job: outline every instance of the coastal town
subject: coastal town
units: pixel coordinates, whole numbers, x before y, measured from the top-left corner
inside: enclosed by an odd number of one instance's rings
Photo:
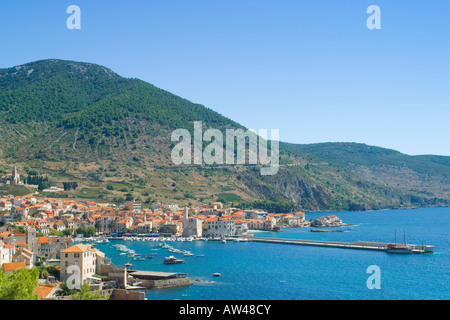
[[[98,242],[121,239],[152,240],[158,239],[223,240],[227,238],[243,239],[259,231],[279,231],[281,227],[307,227],[311,223],[305,220],[305,212],[279,213],[269,213],[263,210],[244,210],[232,207],[224,208],[224,203],[216,202],[200,207],[180,207],[176,204],[153,203],[150,208],[144,208],[141,203],[130,201],[119,205],[112,203],[101,203],[92,201],[80,202],[69,199],[43,197],[37,192],[22,196],[6,195],[0,197],[0,268],[7,274],[21,268],[31,268],[37,265],[47,271],[42,274],[37,291],[42,300],[55,298],[61,284],[68,280],[72,274],[70,266],[84,266],[78,274],[78,283],[88,282],[94,288],[101,289],[118,298],[137,299],[142,297],[142,292],[128,290],[135,283],[141,283],[140,289],[185,285],[190,283],[185,274],[138,271],[116,267],[104,253],[98,250],[92,245],[82,243],[86,239]],[[16,167],[6,178],[9,185],[20,184]]]

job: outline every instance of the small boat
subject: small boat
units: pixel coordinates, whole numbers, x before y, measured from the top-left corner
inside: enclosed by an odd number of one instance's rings
[[[134,257],[133,260],[137,261],[141,261],[146,260],[144,258],[140,257]]]
[[[226,243],[226,240],[224,239],[221,240],[222,243]]]
[[[214,273],[213,276],[218,277],[222,275],[219,273]]]
[[[202,254],[198,254],[197,257],[204,257],[206,255]]]
[[[151,259],[154,257],[150,255],[151,256],[145,256],[145,259]]]
[[[192,252],[188,251],[184,251],[183,254],[185,256],[193,256],[194,254]]]
[[[178,259],[173,256],[168,256],[170,257],[165,257],[164,261],[162,262],[165,264],[174,264],[183,263],[184,261],[185,260]]]

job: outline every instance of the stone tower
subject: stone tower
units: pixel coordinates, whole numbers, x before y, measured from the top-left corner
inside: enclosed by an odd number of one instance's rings
[[[33,227],[29,227],[25,230],[26,240],[26,244],[28,244],[30,252],[31,251],[35,251],[37,232],[35,228]],[[36,255],[34,255],[34,264],[36,261]]]
[[[188,208],[186,207],[184,207],[183,212],[183,220],[186,220],[184,221],[188,220]]]
[[[12,172],[11,178],[11,182],[9,183],[12,185],[18,185],[20,181],[20,175],[18,174],[17,167],[14,165]]]

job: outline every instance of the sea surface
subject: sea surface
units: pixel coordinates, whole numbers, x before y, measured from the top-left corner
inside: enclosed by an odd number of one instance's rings
[[[123,244],[141,254],[157,253],[154,258],[143,261],[131,261],[134,269],[143,270],[187,273],[193,284],[186,287],[146,291],[146,299],[151,300],[322,300],[357,300],[400,299],[407,300],[450,299],[450,245],[449,241],[450,207],[354,212],[306,213],[306,219],[335,214],[345,223],[355,225],[350,227],[339,227],[346,232],[326,233],[310,232],[311,228],[286,228],[277,233],[259,231],[255,236],[339,241],[350,242],[357,241],[394,242],[394,234],[400,244],[406,234],[406,243],[434,245],[434,254],[391,254],[384,252],[360,250],[246,242],[231,242],[223,243],[216,241],[165,242],[176,248],[193,251],[194,255],[185,257],[181,254],[172,253],[165,249],[156,249],[157,242],[113,240],[109,243],[95,245],[119,267],[130,261],[112,246],[117,243]],[[380,289],[368,289],[367,280],[373,274],[368,272],[368,268],[373,265],[378,266],[380,271]],[[163,265],[163,258],[170,255],[183,259],[186,263],[171,265]],[[212,273],[220,273],[221,277],[214,277]]]

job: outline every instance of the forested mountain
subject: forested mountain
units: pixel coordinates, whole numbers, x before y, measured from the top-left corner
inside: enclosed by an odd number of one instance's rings
[[[369,181],[389,186],[406,192],[413,193],[419,196],[435,196],[450,199],[450,157],[446,156],[430,155],[418,155],[412,156],[404,154],[394,150],[358,143],[331,142],[329,143],[305,144],[291,144],[283,143],[283,147],[290,150],[295,150],[311,154],[348,170]]]
[[[173,129],[184,128],[192,132],[194,121],[202,121],[205,129],[243,128],[242,126],[210,109],[167,92],[141,80],[123,78],[107,68],[93,64],[51,59],[0,70],[0,169],[5,173],[10,170],[13,163],[17,165],[21,174],[26,176],[30,171],[48,176],[52,183],[62,186],[64,182],[78,182],[78,188],[58,196],[76,197],[121,202],[127,197],[149,203],[156,201],[198,204],[218,200],[249,206],[258,206],[278,210],[356,210],[450,204],[449,196],[434,184],[424,192],[390,183],[386,172],[385,181],[364,174],[349,165],[345,158],[349,153],[337,146],[332,150],[327,145],[323,152],[303,146],[284,144],[280,145],[281,165],[278,175],[262,176],[257,166],[209,166],[205,165],[177,166],[171,161],[170,154],[174,144],[170,139]],[[438,176],[449,166],[447,157],[442,158],[429,156],[421,158],[405,158],[411,169],[421,175]],[[368,150],[366,154],[354,155],[356,168],[397,165],[388,161],[396,161],[397,154],[382,153],[376,158]],[[447,175],[441,185],[448,189]],[[417,181],[427,180],[420,176]]]

